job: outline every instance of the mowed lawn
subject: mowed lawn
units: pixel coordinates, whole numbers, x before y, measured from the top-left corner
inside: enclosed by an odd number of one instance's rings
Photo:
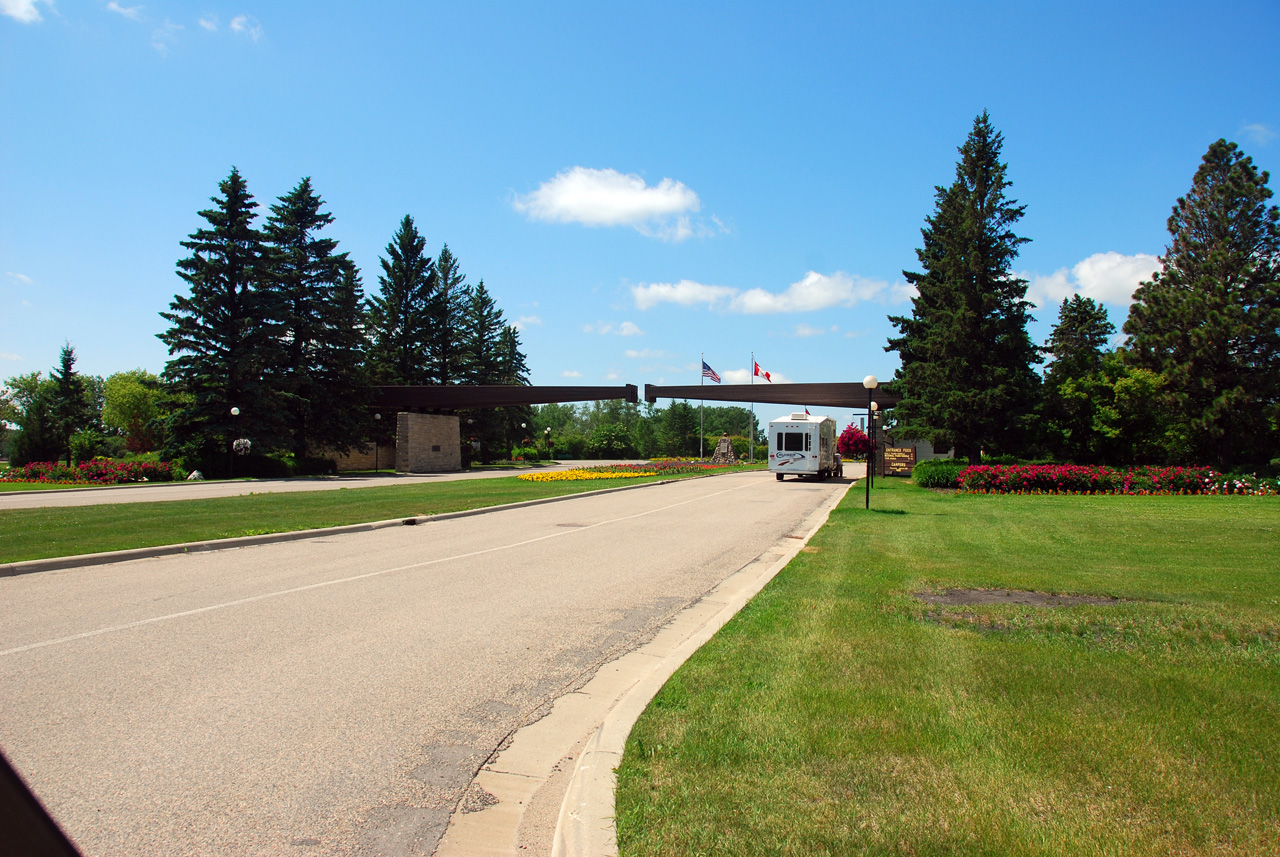
[[[1280,499],[1250,497],[1093,497],[944,495],[887,479],[872,491],[873,511],[864,511],[861,485],[854,489],[805,551],[670,680],[635,726],[619,771],[617,822],[621,855],[1280,855]],[[1119,603],[1053,607],[928,604],[912,593],[966,588],[1116,596]]]

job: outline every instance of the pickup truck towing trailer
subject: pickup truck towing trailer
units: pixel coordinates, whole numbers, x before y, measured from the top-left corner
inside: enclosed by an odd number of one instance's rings
[[[811,415],[801,412],[770,421],[768,433],[769,468],[780,482],[787,473],[799,475],[815,475],[821,480],[838,474],[839,468],[836,462],[836,424],[834,419],[820,415]]]

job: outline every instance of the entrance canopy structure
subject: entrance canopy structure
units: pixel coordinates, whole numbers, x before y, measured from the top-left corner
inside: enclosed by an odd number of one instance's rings
[[[382,386],[374,387],[377,393],[373,405],[376,409],[393,410],[445,411],[557,403],[621,399],[631,403],[638,402],[638,389],[635,384],[619,386],[526,386],[504,385]]]
[[[662,398],[694,400],[762,403],[843,408],[867,408],[873,400],[880,410],[891,408],[901,400],[901,395],[887,390],[882,386],[870,389],[860,383],[793,383],[783,384],[761,383],[762,384],[657,386],[645,384],[645,401],[652,403]]]

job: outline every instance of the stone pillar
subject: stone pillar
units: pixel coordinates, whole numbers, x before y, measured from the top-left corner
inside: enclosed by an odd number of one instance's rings
[[[455,472],[461,470],[461,458],[459,420],[457,416],[401,412],[397,413],[396,471],[406,473]]]

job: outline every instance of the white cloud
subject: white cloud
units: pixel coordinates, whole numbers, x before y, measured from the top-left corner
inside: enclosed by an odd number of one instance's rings
[[[52,0],[0,0],[0,14],[10,17],[24,24],[35,23],[43,20],[37,5],[42,2],[49,7],[53,6]]]
[[[1276,137],[1277,132],[1265,125],[1260,123],[1251,123],[1243,126],[1239,133],[1247,138],[1256,145],[1263,146],[1267,144]]]
[[[198,25],[207,31],[213,32],[218,30],[218,19],[216,15],[212,14],[207,14],[198,19]]]
[[[586,226],[630,226],[645,235],[671,241],[681,241],[696,233],[689,214],[699,211],[701,204],[697,194],[681,182],[666,177],[654,186],[648,186],[640,175],[621,173],[613,169],[596,169],[577,166],[557,174],[529,194],[514,196],[513,207],[533,220],[557,223],[579,223]],[[698,225],[697,230],[703,234],[709,230]],[[717,226],[723,231],[725,227],[717,221]]]
[[[753,384],[753,376],[750,368],[745,369],[730,369],[720,373],[724,383],[729,384]],[[758,384],[781,383],[794,383],[791,379],[776,372],[771,372],[771,381],[756,377],[754,383]]]
[[[152,46],[163,56],[167,56],[173,43],[176,39],[178,34],[184,27],[165,18],[165,22],[153,31],[151,39]]]
[[[231,19],[229,27],[233,32],[244,35],[256,42],[262,37],[263,31],[260,24],[257,19],[251,16],[243,15],[239,15]]]
[[[632,359],[658,359],[666,356],[666,351],[645,348],[639,350],[633,349],[629,349],[624,352],[625,356]]]
[[[27,285],[31,284],[33,281],[29,276],[16,272],[6,272],[6,276],[11,278],[22,284]]]
[[[120,6],[115,0],[110,0],[106,5],[106,9],[121,15],[132,20],[139,20],[143,6],[141,5],[129,7]]]
[[[618,380],[620,377],[619,373],[615,371],[610,371],[605,374],[604,379],[607,380]]]
[[[565,370],[560,373],[562,377],[571,378],[579,378],[584,377],[582,373],[576,370]]]
[[[638,308],[643,310],[664,302],[688,306],[704,303],[710,308],[745,314],[769,314],[814,311],[838,306],[849,307],[862,302],[897,303],[910,298],[915,290],[904,283],[892,284],[839,271],[829,275],[809,271],[802,280],[791,284],[786,290],[777,293],[758,288],[743,291],[732,287],[702,284],[687,280],[676,283],[641,284],[632,287],[632,294]]]
[[[512,326],[518,330],[523,331],[532,326],[540,325],[543,323],[539,316],[535,315],[526,315],[519,318],[512,322]]]
[[[794,331],[794,335],[798,337],[810,337],[823,335],[829,332],[834,333],[838,331],[838,326],[832,324],[829,328],[825,327],[816,327],[803,323],[795,326]]]
[[[1160,262],[1156,256],[1141,253],[1128,256],[1112,251],[1093,255],[1079,262],[1069,270],[1064,268],[1046,276],[1019,274],[1029,280],[1027,299],[1038,307],[1059,303],[1075,294],[1101,302],[1121,306],[1129,306],[1133,293],[1141,281],[1150,280],[1152,274],[1160,269]]]
[[[611,335],[628,336],[643,335],[643,331],[631,321],[625,321],[617,325],[611,323],[599,322],[595,325],[589,324],[583,326],[583,331],[587,333],[593,333],[601,335]]]
[[[0,351],[0,360],[7,361],[21,362],[22,358],[19,355],[8,352],[4,352]]]

